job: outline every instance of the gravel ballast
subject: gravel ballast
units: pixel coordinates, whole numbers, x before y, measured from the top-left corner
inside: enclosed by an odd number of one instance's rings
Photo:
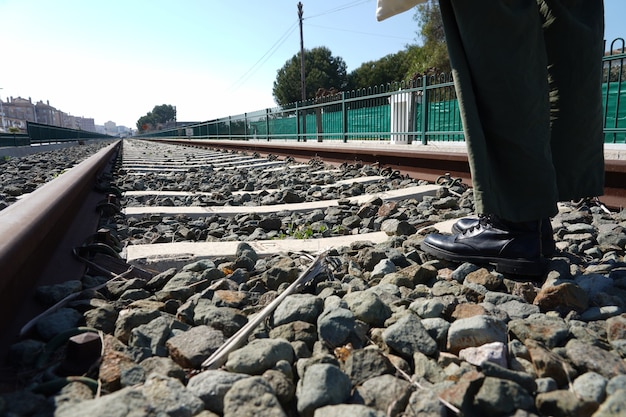
[[[395,202],[373,200],[363,204],[346,203],[304,214],[281,213],[267,217],[255,215],[187,219],[183,217],[128,218],[118,213],[102,223],[126,245],[179,241],[289,239],[338,234],[355,235],[355,243],[327,250],[338,261],[335,269],[322,274],[296,294],[289,295],[220,369],[203,369],[200,364],[290,285],[311,261],[297,252],[262,258],[243,241],[235,258],[209,258],[157,272],[151,279],[116,280],[73,301],[44,320],[31,335],[11,348],[10,360],[24,376],[14,391],[0,395],[0,414],[30,416],[293,416],[314,417],[337,416],[622,416],[626,409],[626,211],[607,213],[596,204],[563,204],[552,222],[557,248],[546,275],[535,280],[495,272],[492,266],[450,263],[427,257],[419,248],[430,224],[473,213],[471,190],[443,188],[435,196]],[[123,191],[145,189],[220,192],[214,195],[185,197],[127,197],[123,202],[130,205],[164,205],[165,198],[173,205],[256,205],[340,198],[419,183],[396,175],[371,184],[322,187],[342,178],[380,174],[376,167],[355,165],[332,172],[322,165],[314,169],[264,171],[251,168],[235,173],[200,167],[185,174],[147,173],[136,175],[122,168],[114,183]],[[89,379],[69,380],[52,389],[46,379],[60,375],[54,367],[63,352],[52,355],[43,349],[59,332],[81,326],[101,331],[102,360],[84,374]],[[107,279],[92,273],[78,285],[40,289],[41,300],[51,300],[104,283]],[[386,230],[389,239],[380,245],[358,240],[359,233]],[[277,191],[251,193],[270,188]]]

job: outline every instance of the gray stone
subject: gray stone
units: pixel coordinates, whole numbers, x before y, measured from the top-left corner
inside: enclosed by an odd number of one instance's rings
[[[506,355],[507,350],[506,345],[500,342],[492,342],[476,347],[470,347],[460,350],[458,354],[459,358],[465,360],[465,361],[477,366],[481,366],[484,362],[489,361],[505,368],[508,366],[507,353]]]
[[[166,345],[168,351],[171,358],[183,368],[199,368],[203,362],[221,346],[226,341],[221,331],[212,328],[204,325],[200,325],[183,332],[177,334],[167,340]]]
[[[404,417],[445,417],[448,415],[445,407],[439,399],[437,394],[431,390],[423,390],[418,390],[412,393],[410,397],[404,413]]]
[[[150,417],[154,416],[154,412],[148,400],[141,391],[131,387],[128,387],[112,393],[90,400],[73,403],[59,409],[54,412],[55,417],[82,417],[86,416],[95,417]]]
[[[312,364],[306,370],[302,379],[298,382],[296,394],[297,396],[297,409],[302,417],[309,417],[313,416],[315,410],[323,406],[339,404],[346,402],[348,400],[352,386],[350,379],[336,366],[328,364]]]
[[[577,396],[581,399],[598,403],[602,403],[604,401],[606,394],[607,379],[598,373],[592,372],[587,372],[577,377],[573,382],[572,387]]]
[[[524,319],[532,315],[541,312],[538,306],[517,300],[511,300],[500,304],[498,306],[499,309],[504,310],[511,319]]]
[[[412,392],[411,385],[408,381],[394,377],[396,376],[386,374],[368,379],[356,389],[358,395],[365,405],[386,413],[389,416],[393,417],[397,416],[404,411]]]
[[[430,356],[434,355],[437,351],[437,343],[430,335],[421,322],[418,316],[412,313],[408,313],[403,316],[395,323],[384,330],[382,336],[384,342],[402,356],[408,358],[412,357],[413,353],[418,351]]]
[[[363,405],[357,404],[338,404],[336,405],[330,405],[318,408],[314,411],[313,417],[386,417],[385,413]]]
[[[591,274],[587,275],[581,275],[575,278],[574,282],[587,293],[590,298],[597,294],[602,292],[609,293],[614,287],[614,283],[612,279],[607,276],[599,274]]]
[[[208,370],[191,377],[186,388],[203,401],[206,409],[222,415],[224,409],[224,398],[229,389],[238,381],[250,377],[249,375],[229,372],[221,370]]]
[[[59,284],[36,287],[35,296],[44,306],[52,306],[66,297],[82,290],[82,284],[80,280],[70,280]]]
[[[184,271],[188,271],[200,273],[207,269],[211,268],[215,268],[216,266],[214,262],[208,259],[202,259],[185,265],[181,270]]]
[[[471,317],[457,320],[452,323],[448,331],[448,340],[447,344],[449,352],[457,354],[462,348],[479,346],[487,343],[498,342],[507,343],[507,331],[506,324],[502,321],[490,316],[480,315]]]
[[[147,282],[145,288],[153,291],[161,289],[171,278],[175,276],[178,272],[176,268],[170,268],[156,275]]]
[[[40,337],[47,341],[51,339],[58,334],[71,329],[78,327],[83,319],[83,315],[75,309],[69,308],[60,308],[52,313],[41,318],[37,321],[35,326]]]
[[[353,313],[349,310],[345,308],[336,308],[334,309],[327,309],[318,317],[317,324],[318,336],[319,340],[324,341],[333,346],[342,346],[348,342],[355,329],[355,318]]]
[[[539,393],[536,397],[535,404],[540,415],[544,415],[560,417],[575,416],[590,416],[597,407],[596,403],[580,400],[576,396],[573,392],[566,390],[557,390],[544,393]]]
[[[626,374],[621,374],[616,376],[615,376],[609,380],[606,386],[606,393],[607,395],[611,395],[616,391],[625,387],[626,387]]]
[[[370,378],[390,373],[394,373],[395,369],[390,361],[382,352],[377,349],[369,349],[358,349],[353,351],[344,362],[341,368],[345,374],[349,377],[355,387]]]
[[[358,252],[357,259],[358,264],[366,271],[372,271],[376,264],[387,257],[384,251],[378,249],[370,248],[365,248]]]
[[[106,291],[108,291],[112,298],[119,298],[120,295],[129,290],[136,289],[143,289],[147,283],[144,279],[136,278],[132,278],[127,280],[123,280],[109,281],[106,286]]]
[[[521,303],[525,303],[525,300],[523,298],[516,295],[495,291],[488,291],[484,295],[483,303],[489,303],[493,304],[497,306],[504,305],[512,301],[516,301]]]
[[[175,378],[182,382],[186,382],[187,376],[185,370],[168,357],[159,357],[155,356],[143,360],[140,364],[144,370],[146,375],[153,373],[164,376]]]
[[[287,377],[286,373],[276,369],[271,369],[264,372],[262,376],[267,382],[270,385],[279,401],[283,406],[290,404],[295,397],[295,385],[293,381],[293,375]],[[291,366],[289,365],[289,369],[291,372]]]
[[[559,387],[564,386],[574,379],[577,374],[570,364],[560,356],[556,354],[552,351],[546,348],[540,343],[532,339],[527,339],[524,344],[528,349],[531,361],[536,374],[540,378],[549,377],[554,379]]]
[[[537,388],[536,383],[532,375],[522,372],[511,370],[491,362],[484,362],[481,367],[484,375],[501,379],[512,381],[519,385],[527,391],[525,392],[531,393],[535,392]]]
[[[386,233],[391,236],[406,236],[414,234],[416,231],[415,227],[408,222],[404,220],[392,219],[387,219],[382,222],[380,230]]]
[[[84,313],[84,317],[86,326],[100,330],[106,333],[113,333],[115,329],[115,324],[118,316],[117,312],[112,305],[105,306],[90,309]]]
[[[195,325],[205,324],[223,332],[224,337],[230,337],[243,327],[248,321],[246,316],[242,314],[240,310],[229,307],[218,307],[212,304],[211,300],[200,298],[193,308],[193,321]]]
[[[523,389],[520,385],[512,381],[491,377],[486,377],[474,400],[474,404],[486,415],[497,415],[507,413],[511,413],[517,409],[531,410],[534,404],[533,399],[527,391]]]
[[[224,277],[225,275],[223,271],[217,268],[208,268],[201,272],[199,277],[199,281],[203,281],[205,280],[209,283],[220,279]],[[203,288],[208,284],[204,284],[200,286],[196,286],[196,291]]]
[[[159,316],[148,323],[139,326],[132,330],[128,342],[129,347],[146,348],[155,356],[167,356],[167,349],[165,345],[168,339],[174,336],[174,330],[185,331],[189,329],[189,326],[176,320],[171,316]]]
[[[116,321],[114,336],[119,339],[123,343],[127,343],[133,329],[141,325],[148,323],[161,315],[160,311],[148,309],[127,309],[120,312]]]
[[[558,386],[556,382],[553,378],[549,377],[545,377],[543,378],[536,378],[535,382],[537,386],[537,393],[543,393],[557,390]]]
[[[394,273],[396,271],[396,267],[394,263],[389,259],[382,259],[375,265],[371,272],[370,277],[373,279],[381,278],[388,274]]]
[[[151,296],[151,293],[146,290],[142,288],[140,289],[130,289],[121,294],[119,298],[120,301],[131,301],[142,300],[146,299]]]
[[[561,344],[569,335],[569,328],[567,324],[564,320],[557,316],[538,313],[530,316],[526,319],[519,319],[513,320],[508,323],[508,329],[516,338],[523,342],[527,339],[533,339],[543,343],[547,348],[552,348]]]
[[[343,298],[354,315],[356,319],[360,320],[374,327],[379,327],[383,325],[385,321],[391,316],[391,310],[381,299],[379,295],[372,291],[357,291],[346,294]]]
[[[190,417],[198,413],[205,408],[202,400],[191,392],[177,379],[155,374],[151,374],[140,389],[150,405],[152,407],[160,413],[171,416],[182,417]]]
[[[254,375],[259,375],[275,366],[278,361],[284,360],[293,363],[294,359],[294,353],[292,347],[287,340],[279,339],[256,339],[243,347],[230,353],[227,361],[225,365],[226,369],[232,372]]]
[[[281,338],[291,342],[299,341],[305,343],[309,350],[312,349],[313,345],[317,339],[317,327],[313,324],[302,321],[294,321],[278,326],[270,330],[269,335],[271,339]]]
[[[572,338],[565,346],[566,353],[572,363],[579,369],[585,372],[596,372],[607,378],[611,378],[620,374],[626,374],[626,364],[618,355],[613,352],[606,351],[596,346],[586,344]]]
[[[409,309],[416,313],[420,317],[423,319],[440,317],[445,308],[444,304],[440,298],[418,298],[409,305]]]
[[[236,381],[224,397],[224,417],[243,417],[247,416],[254,417],[286,417],[286,414],[282,408],[270,384],[263,377],[251,377]]]
[[[464,263],[460,265],[452,272],[451,277],[454,280],[459,283],[463,283],[468,274],[475,271],[479,269],[477,265],[469,263]]]
[[[624,310],[619,306],[592,306],[583,312],[580,316],[582,320],[587,321],[592,321],[605,320],[621,314]]]
[[[135,385],[144,383],[146,379],[145,369],[139,365],[122,368],[120,374],[120,385],[123,387],[131,387]]]
[[[286,297],[277,307],[273,314],[273,325],[278,326],[295,321],[301,321],[311,323],[316,323],[318,317],[323,309],[323,300],[320,298],[311,294],[293,294]]]
[[[426,318],[421,320],[422,324],[429,334],[437,343],[439,350],[441,351],[445,350],[446,346],[447,336],[450,325],[448,321],[438,317],[436,318]]]
[[[622,388],[612,393],[601,405],[598,409],[593,415],[593,417],[619,417],[624,416],[626,409],[626,389]]]
[[[69,405],[92,399],[94,398],[94,394],[88,386],[80,382],[70,382],[62,388],[58,394],[53,397],[55,410],[57,413],[62,408],[66,407]],[[37,410],[40,412],[44,411],[45,406]],[[2,407],[0,404],[0,411],[2,411]]]
[[[413,354],[414,376],[418,378],[422,378],[434,384],[442,382],[445,378],[444,370],[439,365],[435,359],[427,356],[420,352],[416,352]]]

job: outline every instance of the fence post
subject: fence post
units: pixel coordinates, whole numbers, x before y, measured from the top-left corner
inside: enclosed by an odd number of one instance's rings
[[[342,126],[343,142],[346,143],[348,142],[348,134],[347,136],[348,128],[348,118],[346,105],[345,98],[345,92],[341,91],[342,119]]]
[[[421,141],[423,145],[427,145],[428,143],[427,135],[426,135],[428,128],[428,110],[429,106],[428,99],[428,93],[427,82],[428,78],[425,74],[422,78],[423,82],[422,83],[422,97],[421,101],[422,107],[422,115],[421,119],[422,131],[422,136]]]
[[[268,108],[266,108],[266,139],[269,143],[270,139],[270,130],[269,119],[269,115],[270,109]]]
[[[299,141],[300,141],[301,126],[300,120],[300,116],[298,106],[299,101],[296,101],[295,104],[296,125],[296,140]]]

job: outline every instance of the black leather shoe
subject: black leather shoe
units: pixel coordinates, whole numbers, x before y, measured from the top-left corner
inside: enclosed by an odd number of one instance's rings
[[[552,227],[549,218],[541,219],[541,233],[542,255],[547,258],[549,258],[553,256],[556,250]],[[458,234],[477,226],[480,218],[468,217],[460,219],[454,223],[451,229],[452,234]],[[483,218],[483,215],[479,216]]]
[[[470,227],[460,234],[452,235],[431,234],[426,237],[421,244],[422,250],[436,257],[457,262],[487,263],[496,265],[496,271],[521,275],[541,275],[546,271],[547,262],[541,253],[540,226],[541,221],[520,223],[506,222],[494,216],[482,216],[474,227]]]

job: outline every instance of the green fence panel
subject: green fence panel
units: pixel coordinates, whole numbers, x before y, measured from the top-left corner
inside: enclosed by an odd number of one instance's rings
[[[605,118],[605,132],[604,139],[605,143],[626,143],[626,118],[626,83],[620,83],[617,82],[608,84],[608,95],[607,92],[607,83],[603,83],[602,89],[604,98],[603,102]],[[622,129],[622,132],[611,132],[612,129]]]
[[[0,137],[0,147],[9,147],[26,146],[30,146],[30,138],[25,134],[2,134]]]

